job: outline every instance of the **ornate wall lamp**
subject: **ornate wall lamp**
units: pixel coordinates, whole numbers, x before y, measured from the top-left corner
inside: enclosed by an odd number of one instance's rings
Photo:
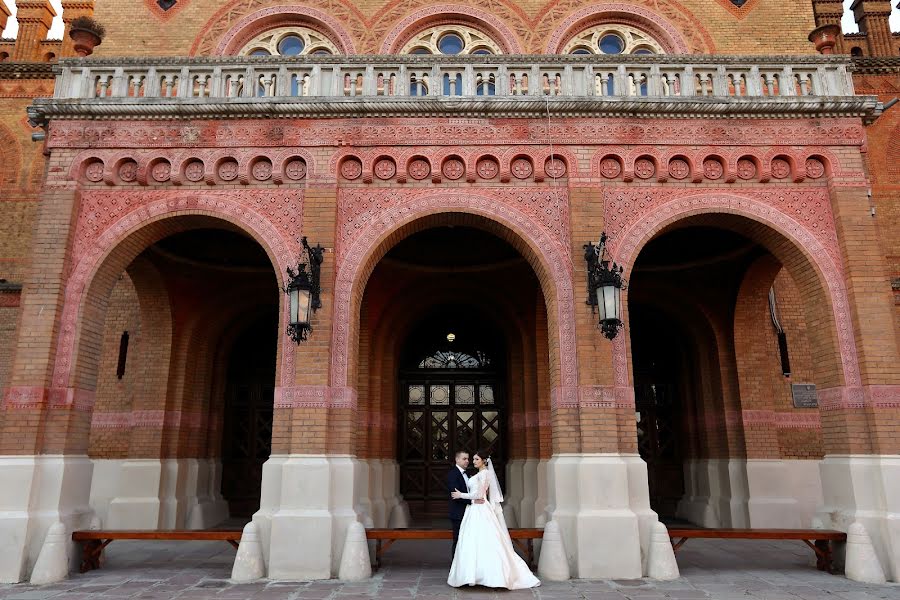
[[[626,288],[626,283],[622,275],[624,268],[613,262],[611,268],[609,258],[606,250],[607,234],[603,232],[597,245],[590,242],[584,246],[587,266],[588,296],[586,303],[592,307],[592,315],[596,306],[599,313],[599,326],[604,336],[611,340],[615,338],[618,332],[624,325],[621,319],[621,291]]]
[[[287,285],[283,290],[289,297],[290,309],[290,322],[287,328],[287,334],[298,344],[307,339],[308,333],[312,330],[311,323],[311,313],[321,307],[320,292],[320,268],[323,261],[324,248],[320,245],[310,247],[305,236],[301,240],[303,250],[307,256],[304,263],[302,253],[295,270],[287,267],[288,280]]]

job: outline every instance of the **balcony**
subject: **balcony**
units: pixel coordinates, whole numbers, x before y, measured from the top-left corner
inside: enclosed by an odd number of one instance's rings
[[[35,124],[56,118],[238,118],[242,117],[449,116],[484,117],[589,116],[753,117],[858,116],[871,121],[881,110],[876,98],[855,96],[848,58],[824,56],[772,57],[671,55],[659,56],[413,56],[374,56],[79,59],[62,60],[57,66],[54,98],[36,101],[29,111]]]

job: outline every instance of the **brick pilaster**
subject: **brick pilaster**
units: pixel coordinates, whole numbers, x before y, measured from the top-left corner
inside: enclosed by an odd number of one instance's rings
[[[10,9],[6,6],[5,2],[0,2],[0,31],[4,30],[7,24],[8,20],[11,15]]]
[[[814,13],[816,26],[819,27],[826,25],[836,25],[840,26],[843,15],[843,0],[813,0],[814,4]],[[845,53],[843,42],[843,35],[838,35],[837,42],[834,51],[839,54]]]
[[[889,20],[891,12],[891,0],[855,0],[851,7],[854,13],[854,17],[859,26],[860,32],[866,34],[869,55],[878,57],[898,55],[898,51],[894,48],[892,34],[890,29]]]
[[[19,28],[13,53],[12,59],[16,61],[40,61],[40,44],[46,38],[56,13],[48,0],[16,0],[17,13],[16,18],[19,24]]]
[[[93,16],[94,12],[94,0],[62,0],[62,7],[63,11],[62,18],[65,24],[65,30],[63,34],[62,43],[61,57],[77,56],[74,47],[74,42],[69,35],[71,22],[77,18],[84,16]]]

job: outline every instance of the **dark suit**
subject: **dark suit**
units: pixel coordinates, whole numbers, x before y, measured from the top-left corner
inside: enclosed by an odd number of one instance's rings
[[[454,555],[458,539],[461,524],[466,508],[471,502],[466,499],[451,499],[449,502],[449,517],[452,525],[453,535],[452,555]],[[456,489],[464,493],[468,491],[465,479],[457,466],[455,464],[448,473],[447,478],[447,483],[448,495]]]

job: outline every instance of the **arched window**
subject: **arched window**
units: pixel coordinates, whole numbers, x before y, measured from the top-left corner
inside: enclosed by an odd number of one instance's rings
[[[617,55],[626,54],[641,55],[664,54],[665,50],[658,42],[644,32],[632,26],[617,24],[604,24],[590,27],[572,38],[568,43],[563,46],[562,53],[578,55],[598,54]]]
[[[246,44],[238,54],[246,56],[289,56],[312,55],[337,55],[341,53],[336,44],[319,32],[307,27],[296,26],[271,29],[255,37]]]
[[[486,55],[503,54],[501,47],[484,33],[472,27],[460,24],[435,26],[427,29],[412,37],[401,49],[401,54],[471,55]]]
[[[481,351],[475,351],[473,355],[465,352],[446,350],[438,350],[422,359],[418,364],[418,368],[423,369],[488,369],[491,365],[491,361],[487,354]]]

